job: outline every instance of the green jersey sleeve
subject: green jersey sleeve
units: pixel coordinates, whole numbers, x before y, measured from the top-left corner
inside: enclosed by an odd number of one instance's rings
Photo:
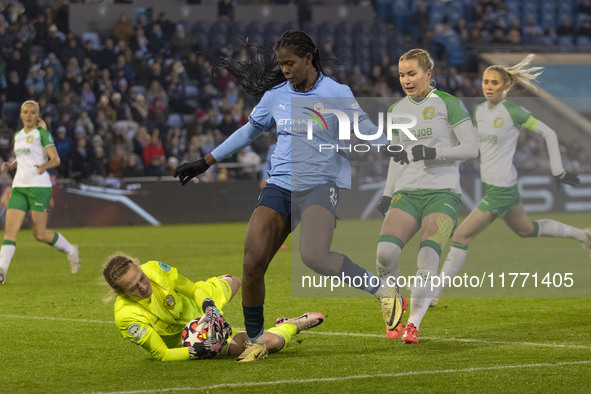
[[[454,127],[463,122],[470,119],[469,113],[463,102],[457,98],[447,93],[436,90],[435,89],[434,93],[441,98],[445,105],[447,110],[447,114],[448,120],[451,126]]]
[[[518,127],[522,126],[532,130],[537,127],[537,123],[536,119],[532,116],[530,112],[524,108],[507,100],[503,102],[503,104],[507,110],[510,115],[515,126]]]
[[[54,146],[54,142],[52,137],[49,131],[41,127],[38,128],[40,135],[40,140],[43,147]]]

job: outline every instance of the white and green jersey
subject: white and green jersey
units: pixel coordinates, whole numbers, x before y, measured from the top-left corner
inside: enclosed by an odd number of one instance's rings
[[[13,187],[52,187],[49,175],[46,170],[43,174],[38,174],[38,169],[34,165],[41,165],[48,161],[49,158],[46,151],[46,147],[55,145],[53,139],[49,131],[41,127],[37,127],[27,133],[22,129],[14,134],[14,147],[17,163],[17,168],[15,177],[13,181]]]
[[[474,123],[478,133],[481,164],[480,169],[482,182],[491,185],[502,187],[509,187],[517,184],[517,171],[513,164],[513,160],[521,127],[531,130],[543,135],[547,144],[553,175],[560,175],[563,171],[557,139],[555,133],[547,126],[532,116],[528,110],[507,100],[503,100],[490,109],[487,101],[478,105],[474,110]]]
[[[402,145],[408,154],[410,164],[399,165],[398,169],[389,171],[387,184],[384,195],[392,195],[394,191],[432,190],[450,189],[459,194],[461,193],[459,178],[459,161],[477,157],[477,139],[468,111],[462,102],[452,95],[436,90],[432,90],[423,101],[416,102],[408,95],[390,107],[389,111],[395,114],[413,114],[417,119],[417,124],[409,130],[418,140],[412,140],[404,133],[400,131],[393,133],[392,143]],[[411,151],[414,145],[423,145],[436,148],[436,158],[432,160],[424,160],[413,162]],[[399,123],[408,123],[408,119],[403,116],[399,118],[393,117]]]

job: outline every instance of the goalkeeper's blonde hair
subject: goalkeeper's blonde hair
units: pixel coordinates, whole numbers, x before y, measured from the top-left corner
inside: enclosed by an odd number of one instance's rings
[[[534,54],[530,54],[517,64],[511,67],[505,67],[498,65],[489,66],[485,71],[494,71],[498,72],[507,87],[503,93],[505,95],[517,82],[536,90],[536,86],[530,81],[536,81],[536,78],[543,73],[543,67],[528,67],[535,56]]]
[[[109,302],[121,294],[123,294],[123,290],[117,285],[116,281],[128,271],[132,265],[140,266],[139,260],[122,252],[116,252],[107,258],[107,260],[103,265],[103,274],[104,278],[111,289],[108,295],[104,299],[105,302]]]

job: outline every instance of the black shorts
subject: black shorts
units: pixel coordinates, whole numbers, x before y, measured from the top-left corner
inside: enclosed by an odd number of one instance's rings
[[[267,184],[260,194],[257,206],[261,205],[266,206],[276,211],[291,222],[291,232],[295,229],[300,222],[302,213],[309,207],[313,205],[320,205],[332,212],[336,221],[340,190],[333,181],[326,183],[304,191],[292,192],[273,184]]]

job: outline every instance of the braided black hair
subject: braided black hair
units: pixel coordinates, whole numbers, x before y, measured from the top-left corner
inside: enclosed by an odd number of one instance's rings
[[[311,38],[305,33],[301,31],[286,31],[280,37],[271,49],[250,44],[258,50],[257,56],[254,60],[246,61],[231,61],[228,59],[224,59],[219,63],[214,66],[214,70],[226,69],[232,74],[247,93],[254,95],[261,95],[270,89],[286,81],[274,52],[281,48],[290,48],[297,57],[305,57],[307,53],[311,53],[313,57],[312,64],[319,73],[324,73],[320,62],[319,51]]]

